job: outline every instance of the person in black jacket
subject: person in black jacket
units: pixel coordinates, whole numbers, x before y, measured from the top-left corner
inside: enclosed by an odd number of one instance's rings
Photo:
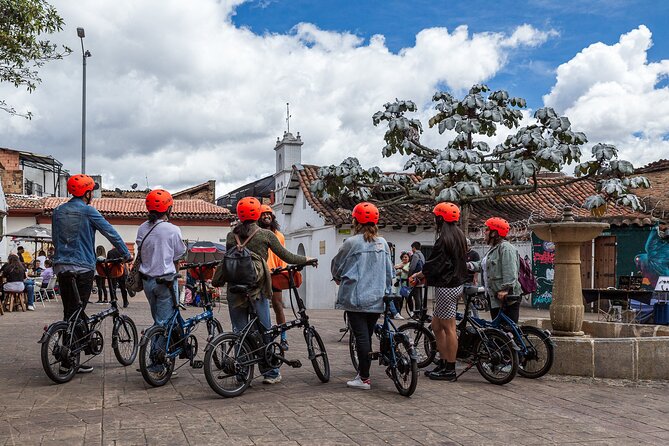
[[[424,278],[428,286],[435,286],[435,305],[432,322],[432,326],[435,336],[440,357],[439,363],[435,369],[425,372],[430,379],[453,381],[457,379],[455,366],[458,344],[455,319],[458,299],[463,294],[463,285],[467,279],[467,270],[466,263],[467,247],[465,235],[457,225],[460,217],[460,209],[453,203],[439,203],[433,211],[437,228],[437,235],[434,247],[421,272],[412,275],[412,282],[417,283]]]

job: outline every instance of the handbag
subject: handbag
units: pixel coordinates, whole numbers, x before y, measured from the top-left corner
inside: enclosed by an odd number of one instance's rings
[[[139,269],[141,264],[141,248],[144,242],[148,236],[162,221],[154,225],[147,233],[142,242],[138,247],[138,253],[127,276],[126,281],[126,288],[134,292],[138,292],[143,291],[143,284],[142,275]]]
[[[278,273],[272,274],[272,288],[278,290],[286,290],[290,288],[289,277],[289,271],[282,271]],[[302,275],[300,271],[293,271],[293,279],[295,287],[298,288],[301,286],[303,280]]]

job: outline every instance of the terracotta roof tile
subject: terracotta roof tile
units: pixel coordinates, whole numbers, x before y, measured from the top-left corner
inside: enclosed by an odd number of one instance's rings
[[[234,216],[226,209],[200,199],[190,199],[186,200],[175,200],[171,217],[178,220],[232,220]],[[93,200],[91,204],[105,217],[145,218],[146,214],[145,200],[133,198],[99,198]],[[57,206],[69,200],[69,198],[59,197],[32,197],[7,194],[8,209],[43,209],[45,215],[51,215]]]
[[[531,194],[504,197],[498,201],[490,200],[475,203],[472,207],[470,222],[470,227],[480,228],[485,220],[493,216],[502,216],[511,222],[524,221],[541,221],[561,218],[563,207],[572,205],[574,215],[577,220],[599,220],[591,216],[589,211],[581,207],[586,198],[594,193],[595,182],[590,181],[581,181],[557,188],[543,188]],[[303,170],[297,170],[300,185],[308,202],[319,214],[323,216],[328,224],[343,225],[350,223],[350,211],[356,203],[346,199],[327,201],[318,198],[310,191],[310,186],[318,177],[318,166],[303,165]],[[380,224],[388,226],[433,226],[432,206],[422,205],[392,205],[381,208]],[[599,219],[615,225],[646,225],[653,223],[650,215],[615,205],[609,205],[605,216]],[[542,184],[564,181],[564,176],[556,175],[547,175],[538,179]],[[414,181],[418,181],[415,175],[412,175]]]

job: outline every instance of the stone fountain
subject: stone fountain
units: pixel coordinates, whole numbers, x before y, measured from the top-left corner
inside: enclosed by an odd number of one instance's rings
[[[554,336],[583,336],[582,326],[584,314],[580,265],[580,247],[585,242],[591,241],[609,227],[608,223],[588,222],[578,222],[573,219],[572,207],[564,207],[562,222],[531,224],[530,229],[541,239],[555,243],[555,271],[552,302],[550,306],[550,317]]]

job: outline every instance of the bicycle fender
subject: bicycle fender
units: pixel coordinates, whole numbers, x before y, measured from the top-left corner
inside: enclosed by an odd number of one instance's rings
[[[212,350],[213,347],[212,346],[217,339],[221,336],[226,334],[227,333],[223,332],[221,333],[220,333],[208,342],[207,343],[204,349],[204,351],[205,353],[211,350]]]
[[[37,341],[38,344],[42,344],[47,342],[52,333],[56,328],[57,327],[62,324],[66,324],[66,322],[62,321],[58,321],[60,322],[55,322],[48,326],[44,331],[41,336],[39,341]]]

